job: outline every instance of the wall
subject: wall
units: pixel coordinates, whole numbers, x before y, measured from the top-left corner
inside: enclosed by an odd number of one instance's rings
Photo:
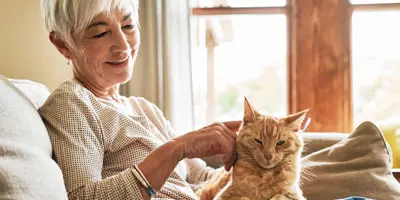
[[[40,82],[46,85],[50,90],[54,90],[62,81],[72,77],[72,71],[71,67],[67,65],[67,62],[51,43],[48,39],[48,34],[42,21],[40,10],[40,0],[1,0],[0,13],[0,74],[9,78],[28,79]]]

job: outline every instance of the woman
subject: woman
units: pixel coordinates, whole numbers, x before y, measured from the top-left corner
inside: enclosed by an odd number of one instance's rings
[[[236,132],[242,121],[233,121],[214,124],[192,132],[178,136],[156,106],[142,98],[136,97],[125,97],[118,94],[119,85],[127,82],[131,77],[134,64],[140,44],[140,37],[138,27],[138,0],[41,0],[43,16],[49,33],[49,39],[72,66],[74,78],[64,82],[53,92],[39,111],[47,127],[54,150],[54,157],[63,173],[69,199],[150,199],[150,197],[176,199],[197,199],[191,187],[193,185],[209,179],[216,171],[206,166],[199,158],[223,153],[225,169],[229,170],[234,161],[234,155]]]

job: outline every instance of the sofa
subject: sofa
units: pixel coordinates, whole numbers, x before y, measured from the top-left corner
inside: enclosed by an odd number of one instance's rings
[[[46,128],[36,110],[43,104],[50,93],[46,86],[40,83],[29,80],[11,79],[0,75],[0,199],[31,200],[49,200],[68,199],[64,184],[61,170],[52,158],[52,147]],[[392,151],[379,130],[372,122],[364,122],[351,133],[301,133],[305,144],[304,150],[302,154],[302,164],[301,187],[307,199],[340,199],[351,196],[361,196],[373,199],[391,200],[400,199],[400,185],[392,174]],[[217,157],[203,158],[212,167],[220,167]]]

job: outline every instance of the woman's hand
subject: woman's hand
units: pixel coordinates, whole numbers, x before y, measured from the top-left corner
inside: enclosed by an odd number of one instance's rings
[[[223,154],[223,161],[225,166],[225,170],[229,171],[235,160],[236,150],[236,144],[237,132],[241,125],[242,121],[226,121],[228,122],[217,123],[207,126],[195,131],[190,132],[175,139],[180,142],[183,158],[201,158],[210,156],[218,154]]]

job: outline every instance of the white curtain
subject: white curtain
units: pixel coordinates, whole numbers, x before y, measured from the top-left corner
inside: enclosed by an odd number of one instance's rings
[[[189,6],[187,0],[140,0],[139,9],[139,18],[141,30],[141,43],[138,58],[135,64],[132,79],[121,87],[121,94],[127,96],[140,96],[145,98],[156,105],[163,111],[166,118],[171,121],[172,125],[178,133],[184,133],[192,130],[193,124],[193,111],[192,90],[190,60],[190,31]]]

